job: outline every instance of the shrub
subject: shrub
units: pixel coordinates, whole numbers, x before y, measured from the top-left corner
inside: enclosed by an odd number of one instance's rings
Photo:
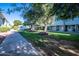
[[[2,26],[1,28],[0,26],[0,32],[6,32],[10,30],[10,28],[6,26]]]
[[[14,26],[12,27],[14,30],[18,30],[18,26]]]

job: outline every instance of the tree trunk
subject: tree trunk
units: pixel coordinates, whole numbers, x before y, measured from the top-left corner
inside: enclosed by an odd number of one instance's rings
[[[31,31],[33,26],[31,25],[30,25],[30,29]]]
[[[31,25],[31,30],[34,31],[35,30],[35,26],[33,25]]]
[[[48,25],[47,27],[48,23],[47,25],[47,21],[49,17],[50,16],[47,17],[46,15],[46,22],[44,23],[45,25],[44,32],[47,32]]]
[[[44,32],[47,32],[47,25],[45,25]]]

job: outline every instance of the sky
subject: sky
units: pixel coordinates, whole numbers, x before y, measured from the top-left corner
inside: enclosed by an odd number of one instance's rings
[[[11,24],[12,24],[14,20],[19,20],[23,22],[24,20],[21,15],[21,12],[17,12],[17,11],[13,13],[9,14],[5,11],[2,12],[5,17],[10,23]],[[12,8],[11,3],[0,3],[0,8],[4,9],[5,10],[9,9],[7,8]]]

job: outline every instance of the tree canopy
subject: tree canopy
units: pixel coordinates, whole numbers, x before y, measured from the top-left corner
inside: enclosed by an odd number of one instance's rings
[[[13,24],[15,25],[13,26],[17,26],[22,24],[23,23],[19,20],[14,20]]]
[[[74,3],[70,4],[72,3],[57,3],[59,4],[54,4],[53,11],[54,9],[53,14],[58,15],[56,16],[60,19],[71,19],[76,17],[79,16],[79,4]]]
[[[38,22],[40,26],[41,23],[44,24],[45,27],[52,22],[53,18],[52,20],[52,17],[55,16],[59,19],[63,20],[72,19],[79,16],[79,4],[71,3],[73,4],[69,3],[32,3],[34,4],[30,3],[32,4],[28,4],[30,6],[27,6],[27,4],[18,4],[12,5],[14,6],[12,10],[10,11],[21,11],[22,12],[22,16],[24,19],[28,19],[26,20],[30,23],[28,24],[34,25]]]

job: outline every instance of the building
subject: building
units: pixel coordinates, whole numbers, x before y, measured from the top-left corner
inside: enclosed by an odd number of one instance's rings
[[[65,32],[63,31],[68,32],[79,32],[79,17],[77,17],[73,19],[63,20],[53,20],[53,22],[49,27],[48,25],[48,30],[51,31],[58,31]]]
[[[0,26],[7,25],[7,26],[10,25],[9,23],[2,13],[0,13]]]

